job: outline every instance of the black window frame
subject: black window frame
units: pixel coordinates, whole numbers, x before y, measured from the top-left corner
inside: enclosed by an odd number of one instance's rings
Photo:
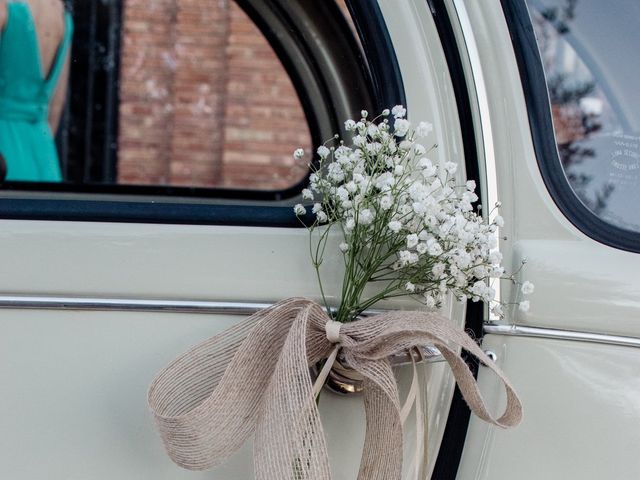
[[[544,182],[554,202],[566,218],[580,231],[598,242],[619,249],[640,254],[640,233],[620,228],[605,221],[589,210],[575,194],[563,170],[556,140],[550,101],[543,64],[541,59],[533,25],[526,0],[500,0],[509,30],[518,66],[526,103],[531,133],[538,166]]]
[[[72,13],[75,23],[72,50],[71,74],[68,83],[67,98],[56,134],[56,144],[59,152],[63,178],[76,185],[99,182],[115,182],[117,174],[117,160],[120,98],[118,85],[120,72],[123,2],[105,2],[64,0],[65,8]]]
[[[469,85],[472,80],[466,76],[459,47],[445,0],[425,0],[428,4],[441,41],[455,96],[461,130],[467,179],[479,182],[480,178],[479,159],[469,91]],[[456,480],[471,416],[471,412],[459,388],[456,383],[443,434],[431,478],[439,480]],[[482,340],[485,306],[481,303],[468,300],[466,305],[465,322],[465,330],[478,341]],[[473,356],[464,350],[462,356],[473,375],[477,377],[479,365]],[[478,191],[478,205],[483,203],[482,193]]]
[[[353,115],[362,108],[378,111],[393,105],[406,103],[403,83],[394,49],[380,9],[375,0],[348,0],[347,4],[360,39],[361,47],[353,40],[349,49],[341,48],[339,52],[340,67],[351,74],[340,77],[342,90],[336,89],[335,77],[322,74],[332,42],[335,56],[335,43],[347,34],[353,39],[350,28],[335,2],[317,2],[313,0],[299,0],[294,4],[287,0],[237,0],[238,4],[260,29],[278,56],[291,79],[301,101],[311,132],[314,149],[336,132],[342,132],[344,118]],[[284,227],[301,227],[290,206],[279,206],[285,199],[295,199],[308,181],[308,177],[288,190],[279,191],[151,186],[107,185],[99,184],[77,185],[48,183],[6,182],[1,186],[5,193],[0,197],[0,218],[9,219],[178,224],[235,225]],[[317,32],[304,31],[309,22],[299,22],[300,18],[315,19],[319,28],[325,29],[319,45]],[[312,78],[318,79],[312,90],[303,82]],[[274,30],[273,25],[286,26],[286,30]],[[332,18],[331,22],[321,22],[322,18]]]

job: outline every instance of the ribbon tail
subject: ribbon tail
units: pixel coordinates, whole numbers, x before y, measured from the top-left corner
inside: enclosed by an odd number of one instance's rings
[[[428,392],[428,378],[425,365],[416,365],[417,370],[422,370],[422,376],[418,371],[418,394],[416,398],[416,451],[414,459],[416,460],[415,480],[427,478],[427,473],[429,465],[428,446],[429,448],[429,435]]]
[[[331,475],[326,442],[315,399],[308,367],[308,353],[306,347],[309,323],[314,315],[324,315],[321,310],[309,307],[300,311],[296,317],[286,338],[278,361],[264,394],[264,400],[257,419],[254,446],[255,475],[257,480],[331,480]]]
[[[340,348],[338,344],[333,350],[327,359],[322,369],[319,373],[313,385],[312,392],[313,398],[317,398],[321,391],[336,361]]]
[[[411,455],[411,461],[406,470],[406,480],[419,480],[421,471],[426,462],[426,447],[427,443],[425,433],[425,419],[422,401],[421,389],[427,387],[419,382],[418,368],[415,359],[411,353],[412,367],[412,380],[410,389],[400,414],[403,428],[411,410],[415,405],[415,444],[413,447],[413,455]]]
[[[391,354],[395,352],[402,346],[413,346],[421,344],[432,344],[438,348],[450,367],[462,394],[470,409],[481,419],[499,427],[506,428],[517,425],[522,419],[522,405],[512,385],[498,366],[491,360],[487,356],[478,345],[464,330],[454,325],[447,319],[436,314],[415,312],[411,313],[400,312],[372,318],[371,321],[386,322],[387,326],[386,332],[378,337],[384,347],[376,352],[378,355],[386,353]],[[498,377],[505,389],[507,402],[503,414],[496,418],[488,410],[472,372],[458,352],[457,347],[462,348],[477,358]],[[398,336],[397,343],[382,343],[391,336]],[[412,335],[410,340],[403,337],[408,334]]]
[[[438,342],[434,342],[449,365],[464,398],[471,410],[481,419],[491,424],[504,428],[517,425],[522,420],[522,405],[512,385],[498,366],[486,356],[479,346],[465,333],[455,338],[456,343],[480,360],[485,366],[495,374],[502,383],[505,389],[507,402],[503,413],[498,419],[489,412],[482,396],[475,378],[467,365],[460,355],[446,344]]]
[[[411,355],[412,365],[412,380],[411,385],[404,404],[400,412],[400,417],[403,425],[406,421],[412,408],[416,402],[419,398],[419,387],[417,371],[417,366],[414,358]]]
[[[362,458],[358,476],[358,480],[400,480],[402,472],[403,450],[403,442],[402,425],[400,417],[399,397],[394,375],[388,360],[369,361],[360,363],[355,359],[347,359],[347,363],[364,376],[364,401],[366,420],[366,431]]]

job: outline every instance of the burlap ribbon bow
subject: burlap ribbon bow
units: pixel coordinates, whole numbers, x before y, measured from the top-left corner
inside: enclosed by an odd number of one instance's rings
[[[302,479],[327,480],[331,478],[326,442],[315,401],[309,367],[332,355],[338,345],[345,363],[364,377],[364,401],[366,416],[365,442],[358,480],[399,480],[402,472],[403,441],[398,388],[388,357],[420,345],[431,344],[438,348],[450,366],[462,393],[473,412],[485,421],[503,427],[515,426],[522,418],[521,404],[508,380],[467,334],[439,314],[422,312],[389,312],[327,329],[330,318],[320,306],[306,299],[293,298],[281,302],[250,317],[244,321],[186,352],[159,373],[150,387],[148,399],[169,456],[180,466],[194,470],[206,469],[219,464],[242,446],[249,436],[254,435],[254,462],[256,478],[262,480]],[[504,414],[496,419],[488,412],[471,371],[457,352],[459,346],[474,355],[497,375],[506,388],[507,402]]]

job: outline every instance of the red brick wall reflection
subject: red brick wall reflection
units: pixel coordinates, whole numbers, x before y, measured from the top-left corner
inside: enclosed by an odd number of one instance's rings
[[[306,173],[305,165],[293,161],[291,153],[298,145],[309,150],[311,142],[303,112],[293,86],[278,59],[258,29],[235,3],[222,0],[125,0],[120,91],[121,96],[118,177],[119,183],[206,186],[220,186],[236,188],[279,189],[296,184]]]

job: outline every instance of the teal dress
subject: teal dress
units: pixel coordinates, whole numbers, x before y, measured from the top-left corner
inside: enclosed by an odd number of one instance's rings
[[[0,153],[4,158],[7,168],[6,180],[46,182],[58,182],[62,180],[61,170],[53,136],[48,123],[49,105],[65,61],[72,37],[73,23],[69,13],[65,12],[65,32],[48,75],[43,70],[34,21],[28,4],[16,1],[7,3],[7,16],[5,26],[0,36]]]

